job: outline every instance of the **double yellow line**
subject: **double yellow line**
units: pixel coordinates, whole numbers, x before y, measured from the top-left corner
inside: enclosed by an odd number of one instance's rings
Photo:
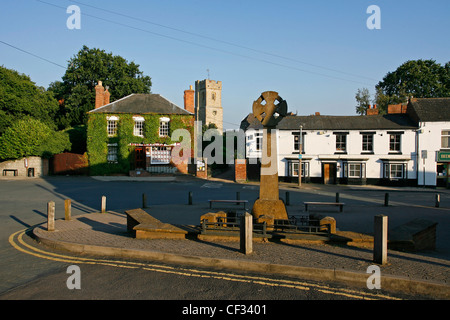
[[[302,281],[278,279],[274,279],[260,276],[240,275],[221,272],[192,269],[193,268],[175,267],[139,262],[77,257],[45,251],[30,245],[25,242],[23,238],[28,229],[23,229],[10,235],[9,242],[14,248],[22,252],[39,258],[68,263],[73,264],[92,264],[133,269],[141,268],[141,269],[155,272],[173,274],[182,276],[193,277],[207,278],[230,281],[256,284],[266,286],[291,288],[304,291],[308,291],[312,289],[326,294],[330,294],[353,299],[378,300],[391,300],[396,298],[379,293],[364,292],[356,290],[344,288],[332,288],[326,285],[311,283]]]

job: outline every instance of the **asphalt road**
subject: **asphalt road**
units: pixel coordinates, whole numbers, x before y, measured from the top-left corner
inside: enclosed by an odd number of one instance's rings
[[[187,204],[189,190],[193,193],[194,202],[207,200],[213,197],[234,199],[239,191],[241,198],[253,202],[258,196],[258,186],[230,184],[224,182],[195,180],[164,182],[122,182],[101,181],[88,177],[49,177],[45,179],[15,180],[0,180],[0,299],[169,299],[220,300],[225,299],[240,300],[254,299],[258,300],[363,299],[364,293],[353,297],[335,293],[341,289],[337,287],[328,292],[317,290],[316,284],[310,283],[307,291],[287,286],[275,285],[266,278],[259,283],[249,280],[243,275],[236,275],[234,281],[210,276],[185,276],[185,272],[173,273],[163,272],[164,267],[158,266],[158,270],[148,270],[144,267],[136,268],[119,267],[100,264],[81,264],[82,290],[68,290],[66,283],[68,262],[51,260],[27,254],[12,247],[9,241],[10,235],[17,231],[43,222],[46,218],[46,203],[51,200],[55,201],[57,208],[63,208],[64,199],[72,199],[72,215],[99,211],[101,196],[106,194],[108,210],[119,211],[142,206],[142,193],[147,195],[148,205]],[[335,217],[339,228],[361,232],[370,232],[374,212],[388,214],[393,225],[407,222],[415,217],[427,218],[438,222],[438,239],[436,255],[440,257],[449,257],[450,203],[448,192],[441,195],[441,208],[434,208],[434,192],[429,190],[390,191],[390,207],[382,206],[385,190],[341,187],[309,186],[300,192],[295,188],[280,189],[280,195],[283,199],[287,190],[290,195],[289,214],[301,213],[303,200],[331,200],[338,191],[342,201],[346,202],[345,214],[339,214],[338,210],[331,209],[327,214]],[[63,210],[57,210],[57,218],[63,218]],[[212,274],[195,270],[196,275]],[[181,223],[199,223],[195,220]],[[185,219],[189,221],[189,215],[184,214]],[[33,240],[27,239],[33,245]]]

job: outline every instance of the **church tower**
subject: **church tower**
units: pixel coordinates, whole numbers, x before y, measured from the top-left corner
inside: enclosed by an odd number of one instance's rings
[[[197,121],[202,121],[202,124],[205,125],[212,123],[216,125],[220,133],[223,133],[223,111],[221,102],[221,98],[222,82],[207,79],[205,80],[197,80],[195,83],[195,117]]]

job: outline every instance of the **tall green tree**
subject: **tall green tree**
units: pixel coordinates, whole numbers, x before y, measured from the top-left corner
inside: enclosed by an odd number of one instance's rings
[[[386,112],[388,104],[396,104],[407,101],[408,97],[413,96],[419,98],[450,97],[450,61],[443,66],[433,60],[420,60],[407,61],[392,72],[388,72],[382,80],[375,87],[376,91],[375,100],[382,112]]]
[[[139,65],[133,62],[129,62],[121,56],[115,55],[96,48],[89,48],[85,45],[81,50],[69,60],[67,69],[61,81],[57,81],[50,84],[48,90],[54,92],[56,98],[63,103],[63,108],[61,114],[62,121],[69,125],[73,126],[81,124],[86,124],[87,120],[86,112],[93,109],[95,105],[95,86],[98,81],[102,81],[103,85],[110,87],[111,102],[133,93],[150,93],[151,85],[151,78],[145,75],[139,69]]]
[[[5,131],[5,130],[18,120],[28,116],[41,121],[52,129],[56,129],[58,124],[55,120],[58,109],[58,102],[54,97],[52,92],[46,91],[45,88],[37,86],[27,75],[21,74],[17,71],[0,66],[0,137]]]
[[[368,89],[367,88],[358,89],[358,90],[355,96],[355,98],[357,103],[356,108],[356,113],[360,114],[361,115],[365,115],[370,104],[370,94]]]
[[[0,159],[4,160],[11,159],[17,159],[22,157],[35,156],[50,157],[50,156],[70,149],[71,145],[68,133],[60,131],[55,131],[39,120],[30,117],[26,117],[15,122],[5,130],[4,134],[0,138]]]

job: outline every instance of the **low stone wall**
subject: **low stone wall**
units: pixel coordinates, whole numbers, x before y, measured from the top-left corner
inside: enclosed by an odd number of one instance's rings
[[[14,176],[15,172],[7,170],[16,170],[17,177],[35,177],[44,176],[48,175],[49,171],[49,163],[48,159],[44,159],[40,157],[27,157],[22,159],[6,161],[0,163],[0,171],[2,176]]]
[[[399,250],[410,251],[414,252],[428,250],[434,250],[436,246],[436,231],[437,223],[435,222],[423,219],[416,219],[397,227],[389,231],[389,240],[388,244],[389,248]]]

